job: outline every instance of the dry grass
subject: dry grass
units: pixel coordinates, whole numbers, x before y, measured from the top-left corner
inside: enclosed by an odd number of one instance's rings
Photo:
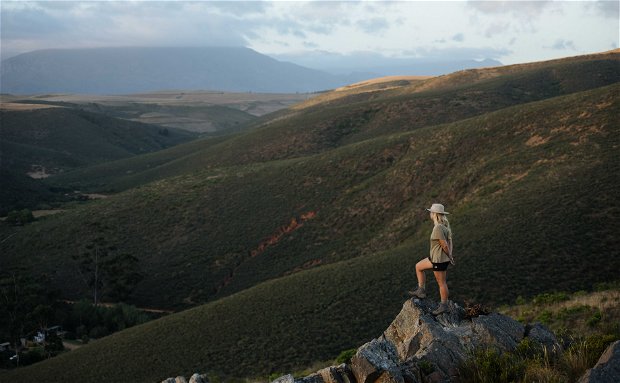
[[[380,84],[385,83],[403,81],[414,82],[426,80],[435,77],[433,76],[386,76],[383,77],[367,80],[341,87],[334,90],[335,92],[339,92],[346,91],[359,88],[363,88],[368,86]]]
[[[13,111],[28,111],[41,109],[56,108],[60,108],[61,106],[37,104],[15,103],[9,102],[0,103],[0,109],[4,110]]]

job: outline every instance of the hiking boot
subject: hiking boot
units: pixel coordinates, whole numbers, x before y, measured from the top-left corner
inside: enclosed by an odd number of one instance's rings
[[[450,311],[450,308],[447,302],[445,303],[440,303],[437,309],[433,310],[432,313],[432,314],[436,316]]]
[[[424,287],[418,286],[418,288],[417,289],[412,291],[408,291],[409,295],[416,298],[423,299],[426,297],[426,293]]]

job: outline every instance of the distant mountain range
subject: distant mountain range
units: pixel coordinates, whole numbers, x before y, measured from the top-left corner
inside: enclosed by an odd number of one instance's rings
[[[296,93],[294,92],[313,92],[331,89],[377,76],[392,74],[429,74],[428,68],[415,66],[413,62],[391,63],[392,68],[370,60],[362,72],[351,69],[345,74],[334,74],[319,70],[312,69],[288,62],[280,61],[247,48],[233,47],[168,48],[127,47],[123,48],[61,49],[33,51],[3,60],[0,70],[0,89],[2,93],[24,94],[57,93],[119,94],[174,89]],[[466,62],[442,67],[444,73],[477,66],[499,65],[499,62]]]

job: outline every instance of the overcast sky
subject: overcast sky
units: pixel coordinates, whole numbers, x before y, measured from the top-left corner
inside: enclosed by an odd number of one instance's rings
[[[1,49],[3,58],[38,49],[121,46],[245,46],[264,54],[292,59],[297,56],[314,55],[325,57],[379,55],[388,57],[474,59],[492,58],[507,64],[535,61],[614,49],[619,47],[619,1],[404,1],[398,2],[376,1],[272,1],[224,1],[50,1],[34,2],[1,0]]]

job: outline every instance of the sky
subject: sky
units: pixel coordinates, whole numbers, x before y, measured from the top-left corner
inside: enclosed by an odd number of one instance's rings
[[[341,59],[398,58],[434,60],[480,59],[494,59],[506,64],[522,63],[610,50],[619,47],[619,1],[356,1],[42,1],[38,2],[1,0],[0,5],[1,54],[3,59],[37,49],[136,46],[243,46],[274,57],[300,63],[312,63],[316,66]]]

